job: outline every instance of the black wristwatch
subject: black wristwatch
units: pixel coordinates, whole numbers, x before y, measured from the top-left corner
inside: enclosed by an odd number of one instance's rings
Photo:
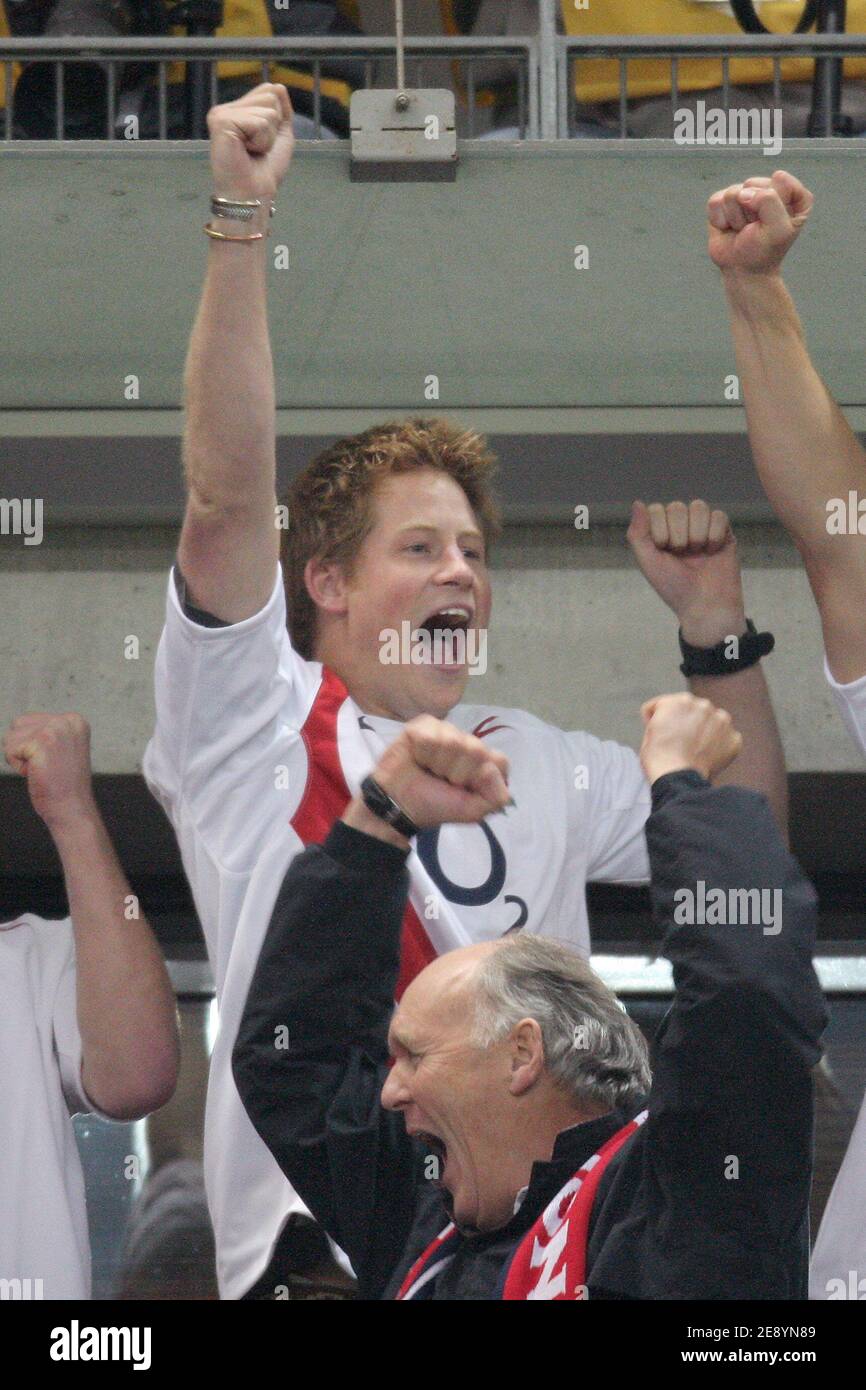
[[[758,633],[753,622],[747,618],[747,631],[737,638],[738,656],[728,656],[729,638],[724,638],[712,647],[704,648],[693,646],[684,640],[681,628],[679,632],[679,644],[684,660],[679,669],[684,676],[724,676],[748,669],[774,649],[775,640],[771,632]]]
[[[371,812],[407,838],[411,838],[419,835],[419,828],[394,800],[378,783],[371,774],[364,778],[360,786],[360,791],[365,804]]]

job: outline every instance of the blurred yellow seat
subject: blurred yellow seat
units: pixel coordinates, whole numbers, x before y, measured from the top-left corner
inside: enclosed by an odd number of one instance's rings
[[[224,24],[215,32],[219,38],[249,37],[270,37],[274,34],[265,0],[226,0]],[[272,64],[269,80],[282,83],[291,91],[313,92],[314,88],[313,74],[277,64]],[[218,76],[221,81],[248,77],[263,81],[261,62],[249,61],[225,61],[218,65]],[[322,98],[333,100],[348,111],[352,90],[347,83],[336,79],[322,78],[320,84]],[[170,83],[183,81],[185,64],[172,62],[167,69],[167,79]],[[175,28],[171,32],[181,38],[184,34],[184,28]]]
[[[561,0],[563,26],[566,34],[583,37],[606,35],[739,35],[743,32],[735,19],[722,6],[699,0],[592,0],[586,9],[577,8],[573,0]],[[619,63],[614,59],[575,61],[575,93],[579,102],[587,103],[614,100],[619,97]],[[668,58],[630,59],[627,68],[629,98],[637,98],[668,94],[671,89],[671,72]],[[719,59],[680,59],[678,66],[678,87],[679,91],[711,89],[722,86],[722,65]],[[803,12],[804,0],[771,0],[764,4],[758,2],[755,8],[766,27],[780,33],[790,33]],[[745,58],[730,61],[729,72],[731,84],[748,85],[773,82],[772,60]],[[785,60],[781,66],[782,81],[810,81],[814,64],[808,59]],[[846,30],[850,33],[866,33],[866,0],[848,0]],[[866,58],[848,59],[844,68],[846,77],[866,76]]]
[[[465,32],[458,22],[455,12],[454,0],[439,0],[442,34],[449,36],[461,36]],[[469,105],[468,87],[463,77],[463,62],[456,58],[451,64],[452,78],[455,94],[464,107]],[[491,106],[498,98],[495,88],[480,87],[475,90],[475,104],[479,107]],[[493,64],[487,64],[488,70]]]
[[[4,0],[0,0],[0,37],[12,37],[8,22]],[[0,64],[0,109],[4,109],[6,104],[6,73],[5,64]],[[20,71],[20,64],[15,63],[12,69],[13,79],[13,86],[17,82]]]

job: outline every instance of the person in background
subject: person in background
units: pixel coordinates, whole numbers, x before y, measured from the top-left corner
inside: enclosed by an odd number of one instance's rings
[[[782,275],[782,262],[810,216],[814,199],[800,180],[784,170],[770,176],[755,176],[714,193],[708,202],[709,253],[721,276],[727,299],[737,367],[743,392],[750,440],[758,475],[773,509],[800,552],[820,614],[825,649],[824,672],[844,722],[859,749],[866,755],[866,456],[810,358],[802,325]],[[851,1271],[861,1298],[866,1278],[866,1099],[827,1205],[813,1252],[810,1293],[816,1299],[849,1297]],[[866,837],[866,826],[854,831]]]
[[[641,1033],[587,963],[567,944],[524,932],[446,952],[417,976],[393,1013],[409,843],[422,828],[495,816],[508,803],[508,760],[478,739],[427,716],[409,722],[379,760],[372,780],[400,811],[402,825],[363,796],[355,797],[324,841],[296,858],[284,881],[254,976],[234,1052],[236,1085],[259,1132],[316,1217],[352,1257],[362,1299],[795,1299],[805,1297],[813,1133],[812,1075],[827,1014],[813,964],[817,897],[783,843],[765,798],[742,788],[710,784],[735,755],[740,741],[728,714],[684,692],[646,703],[641,761],[654,798],[647,826],[654,918],[674,972],[675,998],[655,1038],[652,1078]],[[704,913],[695,897],[703,890],[714,907]]]
[[[62,865],[70,913],[64,921],[47,921],[28,912],[0,925],[0,1113],[4,1122],[0,1156],[0,1288],[5,1298],[84,1299],[90,1295],[90,1257],[83,1175],[70,1115],[87,1112],[123,1121],[139,1118],[167,1103],[175,1089],[180,1061],[174,996],[161,952],[123,873],[92,794],[88,723],[78,714],[28,713],[14,719],[2,742],[6,760],[13,771],[25,777],[32,806],[48,828]]]
[[[175,22],[175,0],[0,0],[0,36],[76,39],[85,44],[87,38],[188,37],[189,26]],[[272,75],[291,89],[296,103],[296,133],[299,139],[332,139],[349,136],[349,105],[352,91],[365,83],[364,61],[354,56],[336,54],[319,58],[318,110],[312,61],[271,64]],[[224,0],[214,38],[225,39],[357,37],[363,33],[336,0],[296,0],[275,6],[263,0]],[[64,70],[64,138],[104,139],[108,107],[108,64],[67,61]],[[115,64],[115,137],[130,138],[130,117],[135,119],[136,139],[157,139],[160,134],[157,65],[138,61],[131,53],[126,61]],[[12,65],[15,138],[54,139],[56,123],[55,65],[39,61]],[[166,133],[169,138],[188,138],[186,90],[187,64],[179,61],[166,64]],[[233,59],[216,64],[217,88],[222,100],[232,100],[261,81],[261,61]],[[6,105],[5,71],[0,68],[0,110]]]
[[[232,216],[213,217],[205,286],[190,343],[185,380],[187,502],[155,666],[156,726],[142,763],[145,780],[173,823],[214,971],[221,1022],[212,1057],[205,1127],[205,1175],[223,1297],[273,1297],[293,1265],[291,1215],[304,1209],[253,1128],[235,1089],[230,1052],[273,903],[293,855],[325,834],[404,723],[421,712],[448,718],[510,757],[515,805],[491,827],[446,826],[421,837],[411,863],[400,989],[439,952],[515,929],[561,935],[589,953],[586,881],[644,882],[648,872],[644,828],[651,800],[636,751],[580,730],[563,731],[520,709],[462,702],[486,638],[493,597],[488,556],[499,527],[490,481],[495,461],[479,434],[442,418],[390,421],[334,443],[302,470],[283,506],[276,503],[274,367],[266,313],[269,209],[292,155],[291,103],[284,86],[264,84],[245,97],[209,112],[214,190]],[[764,791],[783,829],[787,818],[784,760],[760,659],[773,643],[746,619],[736,545],[725,513],[699,501],[635,506],[628,539],[645,578],[677,616],[692,691],[728,709],[742,734],[742,749],[721,777]],[[415,662],[399,638],[407,629],[428,638],[427,659]],[[628,656],[639,678],[640,652]]]

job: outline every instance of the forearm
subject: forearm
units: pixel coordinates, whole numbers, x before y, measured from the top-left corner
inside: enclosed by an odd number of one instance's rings
[[[723,275],[737,365],[745,405],[750,441],[760,479],[775,512],[807,559],[819,557],[829,548],[826,501],[833,497],[848,499],[848,490],[866,490],[866,455],[810,360],[802,327],[794,303],[780,275],[763,275],[728,272]]]
[[[175,1000],[162,955],[144,916],[127,917],[127,901],[132,894],[95,804],[51,829],[62,864],[75,938],[78,1022],[82,1040],[82,1080],[87,1094],[100,1109],[117,1118],[136,1118],[166,1103],[175,1089],[179,1055]]]
[[[238,1036],[234,1065],[245,1074],[246,1100],[267,1109],[271,1091],[301,1057],[336,1056],[362,1044],[376,1063],[387,1064],[387,1035],[399,967],[401,922],[407,894],[405,855],[399,848],[337,823],[324,845],[310,846],[295,858],[280,888],[252,980]],[[274,1047],[274,1029],[282,1023],[290,1031],[290,1047]],[[259,1053],[259,1064],[250,1065],[251,1051]]]
[[[741,751],[729,766],[715,778],[716,783],[748,787],[766,796],[786,844],[788,833],[788,791],[784,751],[762,666],[760,662],[743,671],[721,676],[692,676],[688,682],[691,694],[708,700],[731,715],[733,724],[742,737]],[[741,637],[746,631],[745,613],[739,608],[728,612],[720,611],[683,619],[682,630],[685,641],[697,647],[710,647],[731,637]]]
[[[205,283],[190,342],[185,371],[185,399],[186,417],[184,455],[187,483],[192,498],[202,506],[216,510],[273,505],[275,486],[275,405],[273,367],[267,320],[266,263],[267,240],[247,245],[210,241]]]
[[[812,1155],[811,1071],[820,1055],[820,1035],[827,1016],[811,960],[817,914],[815,895],[783,845],[764,801],[733,787],[714,788],[691,770],[653,782],[653,809],[647,824],[654,915],[663,939],[660,951],[673,966],[676,995],[654,1041],[652,1087],[647,1128],[647,1224],[660,1255],[644,1296],[662,1298],[692,1296],[695,1284],[678,1284],[682,1242],[689,1237],[696,1201],[707,1231],[725,1232],[716,1263],[701,1272],[699,1297],[725,1298],[733,1283],[746,1284],[749,1298],[791,1297],[796,1291],[791,1254],[807,1208]],[[773,1116],[773,1136],[768,1135],[767,1116]]]
[[[280,543],[275,514],[275,419],[273,369],[267,328],[264,242],[247,244],[212,241],[203,295],[192,334],[186,370],[186,429],[185,448],[188,500],[177,554],[193,603],[229,623],[241,621],[262,609],[273,588]],[[228,223],[233,236],[243,224]]]
[[[381,1108],[380,1091],[387,1073],[387,1032],[398,974],[400,926],[408,886],[402,853],[339,826],[323,846],[311,846],[295,859],[281,887],[257,964],[234,1047],[232,1066],[237,1089],[257,1132],[320,1223],[347,1252],[362,1283],[375,1285],[389,1274],[402,1248],[414,1205],[413,1156],[402,1118]]]
[[[856,502],[866,494],[866,455],[810,360],[795,307],[779,275],[724,275],[738,368],[744,393],[750,440],[760,479],[774,510],[802,554],[821,617],[826,652],[833,674],[844,683],[858,678],[866,672],[866,557],[858,510],[852,528],[849,515],[849,494],[854,493]]]
[[[185,372],[185,425],[184,458],[188,496],[178,555],[193,604],[227,623],[242,622],[261,610],[273,590],[280,546],[275,511],[275,389],[267,319],[268,228],[276,191],[289,165],[293,145],[291,104],[284,86],[264,82],[233,102],[216,105],[208,114],[212,186],[225,214],[211,221],[205,284],[191,338]],[[239,220],[225,202],[244,204],[237,213],[251,212],[250,221]]]
[[[785,758],[776,720],[763,671],[760,662],[744,671],[724,676],[690,678],[688,684],[692,693],[711,702],[731,715],[734,726],[742,736],[742,749],[731,764],[713,780],[718,785],[729,784],[747,787],[760,792],[767,797],[777,824],[786,842],[788,834],[788,794]]]
[[[817,894],[785,847],[765,802],[741,788],[712,786],[691,769],[653,782],[653,808],[646,829],[651,871],[651,895],[657,927],[665,934],[661,951],[673,964],[677,994],[674,1011],[687,1010],[687,1031],[705,1029],[708,1039],[721,1022],[725,1033],[716,1040],[719,1049],[729,1041],[734,1045],[747,1017],[732,1017],[729,1004],[738,996],[747,1003],[757,1029],[765,1029],[765,1047],[775,1042],[807,1072],[819,1054],[819,1038],[827,1016],[812,960],[817,927]]]

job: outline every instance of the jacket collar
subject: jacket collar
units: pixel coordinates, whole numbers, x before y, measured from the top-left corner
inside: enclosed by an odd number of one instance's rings
[[[558,1134],[550,1160],[536,1161],[532,1166],[529,1183],[515,1213],[505,1226],[472,1239],[491,1243],[518,1237],[528,1230],[546,1206],[589,1157],[594,1153],[631,1118],[631,1113],[615,1110],[601,1117],[569,1127]]]

